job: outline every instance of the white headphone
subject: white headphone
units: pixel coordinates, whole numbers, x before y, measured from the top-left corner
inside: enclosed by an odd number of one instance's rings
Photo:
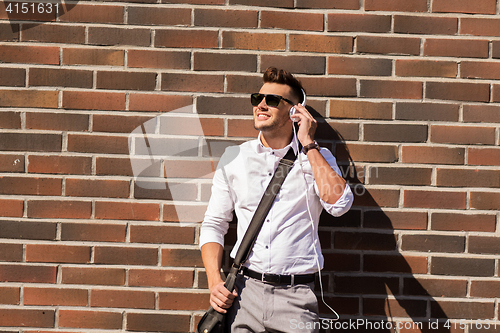
[[[291,116],[295,114],[296,110],[295,107],[291,106],[293,107],[289,110],[289,114],[292,121],[296,122],[299,120],[291,118]],[[302,89],[301,89],[303,96],[303,100],[301,104],[302,104],[305,108],[307,99],[306,96],[305,91]]]

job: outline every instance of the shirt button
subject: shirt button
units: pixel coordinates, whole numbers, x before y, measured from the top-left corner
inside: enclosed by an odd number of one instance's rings
[[[269,176],[273,175],[271,174],[273,173],[268,173]]]
[[[264,247],[267,249],[268,249],[268,246]]]
[[[274,152],[272,152],[270,153],[274,155]]]

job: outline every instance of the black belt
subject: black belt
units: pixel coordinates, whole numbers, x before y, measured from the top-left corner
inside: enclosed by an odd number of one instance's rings
[[[274,284],[290,285],[301,284],[305,284],[310,283],[315,281],[315,274],[291,275],[283,275],[264,273],[259,273],[249,269],[247,267],[243,267],[242,274],[261,281]]]

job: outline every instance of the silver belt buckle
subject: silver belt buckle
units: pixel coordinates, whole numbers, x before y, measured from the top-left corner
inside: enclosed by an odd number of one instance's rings
[[[262,273],[261,280],[261,282],[265,282],[265,273]]]
[[[294,275],[291,275],[291,286],[294,286]]]

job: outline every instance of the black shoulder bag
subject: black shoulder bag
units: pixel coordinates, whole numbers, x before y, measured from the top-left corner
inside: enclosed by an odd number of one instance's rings
[[[247,260],[258,234],[267,215],[286,177],[292,168],[296,157],[292,148],[290,148],[285,156],[281,159],[272,179],[266,189],[239,247],[231,268],[224,285],[227,290],[233,291],[237,275],[242,267],[242,264]],[[223,333],[225,328],[225,314],[220,313],[210,307],[198,324],[196,333]]]

